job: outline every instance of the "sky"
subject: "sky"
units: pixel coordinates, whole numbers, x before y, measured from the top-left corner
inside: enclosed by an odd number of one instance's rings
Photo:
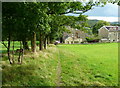
[[[117,4],[115,4],[109,3],[107,4],[103,7],[95,7],[91,10],[87,11],[88,12],[84,13],[84,15],[88,15],[88,19],[92,19],[103,20],[110,22],[117,22],[118,20],[118,7],[120,10],[120,5],[119,8]],[[74,14],[70,13],[66,15],[71,15],[78,16],[78,14]],[[119,16],[120,18],[120,15]]]

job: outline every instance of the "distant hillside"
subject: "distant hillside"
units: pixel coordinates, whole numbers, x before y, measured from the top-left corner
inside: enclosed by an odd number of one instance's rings
[[[88,23],[91,27],[97,23],[97,22],[101,20],[89,20],[87,21]],[[120,27],[120,22],[110,22],[111,25],[115,26],[119,25]]]
[[[120,26],[120,22],[111,22],[111,25]]]
[[[96,24],[99,20],[89,20],[87,21],[90,26],[92,26]]]

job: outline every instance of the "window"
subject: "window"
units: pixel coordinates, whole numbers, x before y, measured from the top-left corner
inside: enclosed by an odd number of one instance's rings
[[[120,36],[120,33],[117,35]]]

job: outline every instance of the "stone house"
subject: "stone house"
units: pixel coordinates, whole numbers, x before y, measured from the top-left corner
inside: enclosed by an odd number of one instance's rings
[[[101,27],[98,31],[99,38],[100,38],[102,42],[119,42],[120,40],[120,28],[117,26],[105,26]]]
[[[70,29],[70,33],[64,32],[63,37],[64,43],[67,44],[75,44],[80,43],[86,40],[86,37],[89,37],[89,35],[83,31],[76,29],[70,28],[72,27],[67,27],[69,31]]]

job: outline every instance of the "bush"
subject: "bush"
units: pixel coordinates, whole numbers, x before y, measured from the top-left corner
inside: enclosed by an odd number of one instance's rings
[[[85,41],[81,42],[81,44],[85,43],[83,42]]]
[[[100,39],[98,38],[92,38],[86,37],[86,39],[88,43],[92,43],[99,42]]]
[[[36,45],[39,46],[39,42],[36,42]]]

